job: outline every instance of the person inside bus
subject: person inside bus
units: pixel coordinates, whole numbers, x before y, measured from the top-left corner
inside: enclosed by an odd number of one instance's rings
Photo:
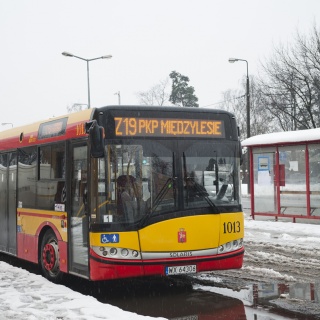
[[[194,172],[191,172],[190,177],[187,177],[186,180],[186,189],[187,197],[189,201],[193,201],[197,199],[195,198],[201,198],[205,197],[209,195],[207,191],[204,186],[203,186],[196,181],[197,178]]]
[[[146,213],[146,209],[147,201],[146,202],[143,198],[143,186],[142,181],[137,181],[137,179],[133,185],[134,197],[135,204],[134,210],[135,208],[135,217],[136,219],[140,218]]]
[[[135,221],[134,220],[135,210],[135,205],[136,203],[134,195],[134,191],[133,187],[130,183],[126,183],[126,184],[122,191],[121,196],[121,200],[123,212],[125,216],[125,220],[131,222]]]
[[[152,194],[151,181],[150,177],[147,182],[149,197],[146,199],[145,204],[145,213],[149,213],[152,208],[151,196]]]
[[[211,171],[215,170],[216,162],[216,160],[212,158],[210,158],[208,165],[206,169],[206,171]]]

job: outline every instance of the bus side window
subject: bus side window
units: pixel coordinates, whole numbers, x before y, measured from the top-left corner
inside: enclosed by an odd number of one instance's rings
[[[39,152],[40,156],[39,157],[39,179],[37,182],[37,206],[42,209],[61,211],[65,211],[66,194],[65,183],[65,147],[64,143],[57,144],[40,147]]]
[[[36,204],[37,188],[36,184],[37,178],[37,147],[28,147],[27,148],[19,149],[18,160],[18,206],[26,208],[36,208]]]
[[[64,144],[58,144],[51,146],[45,146],[40,148],[40,179],[65,179],[65,151]]]

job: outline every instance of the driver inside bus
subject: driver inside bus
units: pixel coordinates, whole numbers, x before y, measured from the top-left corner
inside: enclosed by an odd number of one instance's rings
[[[133,186],[129,183],[126,183],[125,187],[122,189],[121,196],[121,200],[123,211],[125,215],[125,219],[128,221],[132,222],[134,220],[135,210],[135,205],[134,207],[135,201]]]
[[[197,178],[194,172],[191,172],[190,177],[187,177],[186,180],[186,186],[187,198],[192,201],[193,201],[197,198],[201,198],[205,197],[209,195],[207,191],[204,186],[203,186],[197,182]]]

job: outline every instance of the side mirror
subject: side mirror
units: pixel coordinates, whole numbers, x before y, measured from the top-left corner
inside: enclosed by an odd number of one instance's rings
[[[105,157],[104,156],[104,132],[103,127],[102,127],[98,125],[96,120],[92,120],[94,121],[87,122],[85,126],[86,130],[86,134],[87,132],[89,134],[90,144],[91,149],[90,150],[92,157],[97,158]]]

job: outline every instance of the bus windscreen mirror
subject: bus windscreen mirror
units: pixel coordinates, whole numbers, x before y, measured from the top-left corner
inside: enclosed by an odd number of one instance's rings
[[[105,157],[104,156],[104,144],[103,131],[103,127],[99,126],[98,125],[96,121],[91,121],[93,122],[86,123],[86,130],[88,130],[90,142],[91,144],[91,153],[92,157],[97,158]],[[89,128],[87,127],[90,126]]]
[[[89,130],[90,130],[92,126],[96,125],[96,120],[94,120],[92,121],[86,122],[85,125],[85,131],[88,135],[89,134]]]

